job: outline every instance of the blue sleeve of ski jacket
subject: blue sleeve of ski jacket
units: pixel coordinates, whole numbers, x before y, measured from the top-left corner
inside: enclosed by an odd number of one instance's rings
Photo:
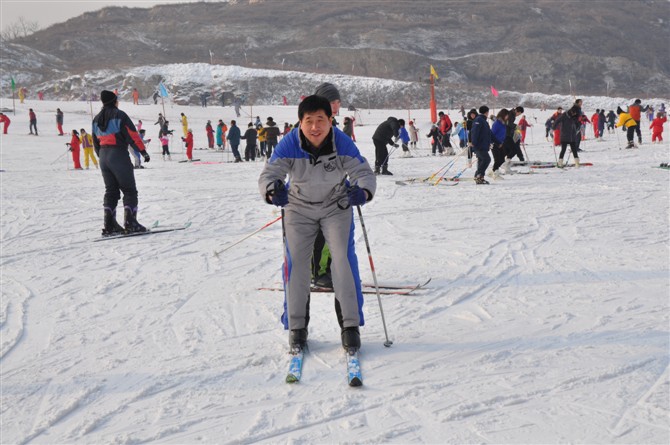
[[[496,120],[493,125],[491,129],[492,134],[494,139],[498,144],[502,144],[505,138],[506,134],[506,129],[504,124],[498,120]]]
[[[399,136],[403,143],[407,144],[408,143],[410,139],[407,130],[403,127],[401,127],[400,130]]]

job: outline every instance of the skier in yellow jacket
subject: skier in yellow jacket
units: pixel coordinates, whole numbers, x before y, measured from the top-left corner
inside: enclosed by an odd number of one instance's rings
[[[618,107],[617,110],[619,117],[616,127],[625,127],[627,131],[627,135],[628,145],[625,147],[628,149],[635,147],[634,138],[638,125],[637,123],[631,114]]]
[[[188,126],[188,122],[187,118],[184,113],[181,113],[181,121],[184,137],[187,137],[189,128]]]
[[[89,134],[82,128],[80,131],[80,139],[84,154],[84,164],[86,169],[89,169],[89,158],[96,168],[99,168],[97,160],[94,152],[93,139],[91,135]]]

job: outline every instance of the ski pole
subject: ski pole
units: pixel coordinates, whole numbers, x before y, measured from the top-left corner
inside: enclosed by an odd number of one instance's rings
[[[289,328],[289,344],[290,342],[290,322],[289,318],[290,310],[289,285],[288,252],[287,240],[286,235],[285,222],[284,218],[285,212],[284,208],[282,206],[280,218],[282,221],[281,225],[282,229],[283,260],[284,260],[282,271],[283,277],[284,289],[286,305],[287,306],[286,317],[287,324]]]
[[[446,174],[451,168],[459,157],[466,153],[467,149],[466,147],[465,149],[461,150],[461,152],[456,155],[449,166],[444,172],[440,178],[433,184],[431,185],[438,185],[444,178]]]
[[[282,211],[282,215],[271,221],[267,223],[263,226],[232,244],[219,251],[214,251],[214,255],[218,258],[220,254],[239,244],[261,231],[283,218],[283,209]]]
[[[52,165],[58,161],[65,155],[70,151],[69,147],[67,150],[52,162],[51,163],[50,165]]]
[[[386,340],[384,343],[384,347],[390,347],[393,343],[389,338],[385,320],[383,308],[380,295],[379,287],[377,279],[373,261],[371,253],[370,245],[361,209],[361,206],[356,206],[361,224],[362,229],[364,236],[367,251],[370,265],[373,277],[375,287],[380,310],[381,317]]]

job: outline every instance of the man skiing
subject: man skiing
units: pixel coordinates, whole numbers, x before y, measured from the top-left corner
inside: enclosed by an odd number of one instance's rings
[[[371,200],[376,190],[376,179],[368,163],[351,139],[331,124],[332,111],[328,99],[314,95],[304,99],[298,107],[299,127],[282,139],[260,175],[258,183],[261,195],[267,202],[284,208],[285,251],[286,261],[284,268],[285,296],[285,311],[281,318],[285,328],[290,330],[289,342],[292,349],[301,350],[307,344],[308,300],[310,292],[310,260],[317,231],[322,230],[333,257],[332,266],[334,288],[343,348],[356,351],[361,347],[359,327],[364,325],[362,308],[363,300],[354,243],[353,206],[362,205]],[[290,186],[283,183],[288,174]]]
[[[146,228],[137,222],[138,196],[134,174],[134,169],[127,152],[128,144],[138,149],[146,162],[150,162],[150,157],[133,123],[126,113],[118,109],[118,96],[109,90],[103,90],[100,96],[103,107],[93,120],[92,129],[94,147],[99,159],[100,168],[105,185],[105,193],[103,201],[104,211],[104,226],[102,232],[103,237],[122,233],[145,232]],[[116,220],[116,208],[121,194],[123,190],[124,218],[124,227],[120,226]]]

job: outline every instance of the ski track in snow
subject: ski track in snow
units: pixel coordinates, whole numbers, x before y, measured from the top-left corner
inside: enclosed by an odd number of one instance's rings
[[[362,356],[363,388],[348,388],[331,293],[312,295],[309,351],[300,384],[286,385],[287,335],[279,323],[283,293],[255,291],[281,281],[282,249],[280,221],[217,257],[213,255],[277,217],[276,209],[263,203],[256,184],[262,163],[193,165],[176,163],[183,157],[178,124],[171,148],[175,162],[163,162],[155,142],[148,148],[153,157],[145,170],[136,171],[140,202],[139,222],[166,227],[191,222],[188,230],[92,244],[101,229],[103,183],[98,171],[72,171],[67,155],[53,163],[64,151],[66,139],[51,135],[49,117],[58,105],[66,114],[66,128],[89,128],[86,102],[29,102],[19,105],[8,136],[2,135],[2,235],[0,327],[3,441],[7,443],[512,443],[670,443],[669,279],[669,172],[650,168],[670,159],[670,146],[644,144],[639,150],[619,150],[614,133],[604,142],[584,141],[583,161],[595,163],[590,167],[510,175],[486,187],[474,185],[468,168],[458,186],[395,185],[397,179],[428,176],[453,158],[429,156],[425,137],[415,158],[391,157],[392,178],[379,176],[376,198],[363,208],[379,282],[409,283],[432,279],[428,287],[405,296],[381,296],[393,348],[385,348],[377,297],[366,298]],[[231,109],[170,106],[166,111],[172,122],[184,111],[196,133],[196,146],[202,146],[206,119],[234,119]],[[377,124],[391,114],[407,119],[407,110],[363,110],[355,131],[362,154],[373,160],[371,137]],[[532,123],[527,150],[532,160],[554,160],[553,149],[542,140],[547,112],[526,110]],[[152,140],[159,106],[120,106],[135,120],[142,119]],[[254,107],[252,115],[273,116],[278,123],[296,121],[296,107]],[[372,281],[361,227],[356,223],[357,252],[363,281]],[[27,107],[36,108],[41,137],[27,136]],[[230,154],[196,149],[194,157],[218,162]],[[423,135],[428,131],[427,110],[412,112]],[[460,156],[448,173],[457,174],[466,164]],[[650,137],[643,118],[643,138]]]

